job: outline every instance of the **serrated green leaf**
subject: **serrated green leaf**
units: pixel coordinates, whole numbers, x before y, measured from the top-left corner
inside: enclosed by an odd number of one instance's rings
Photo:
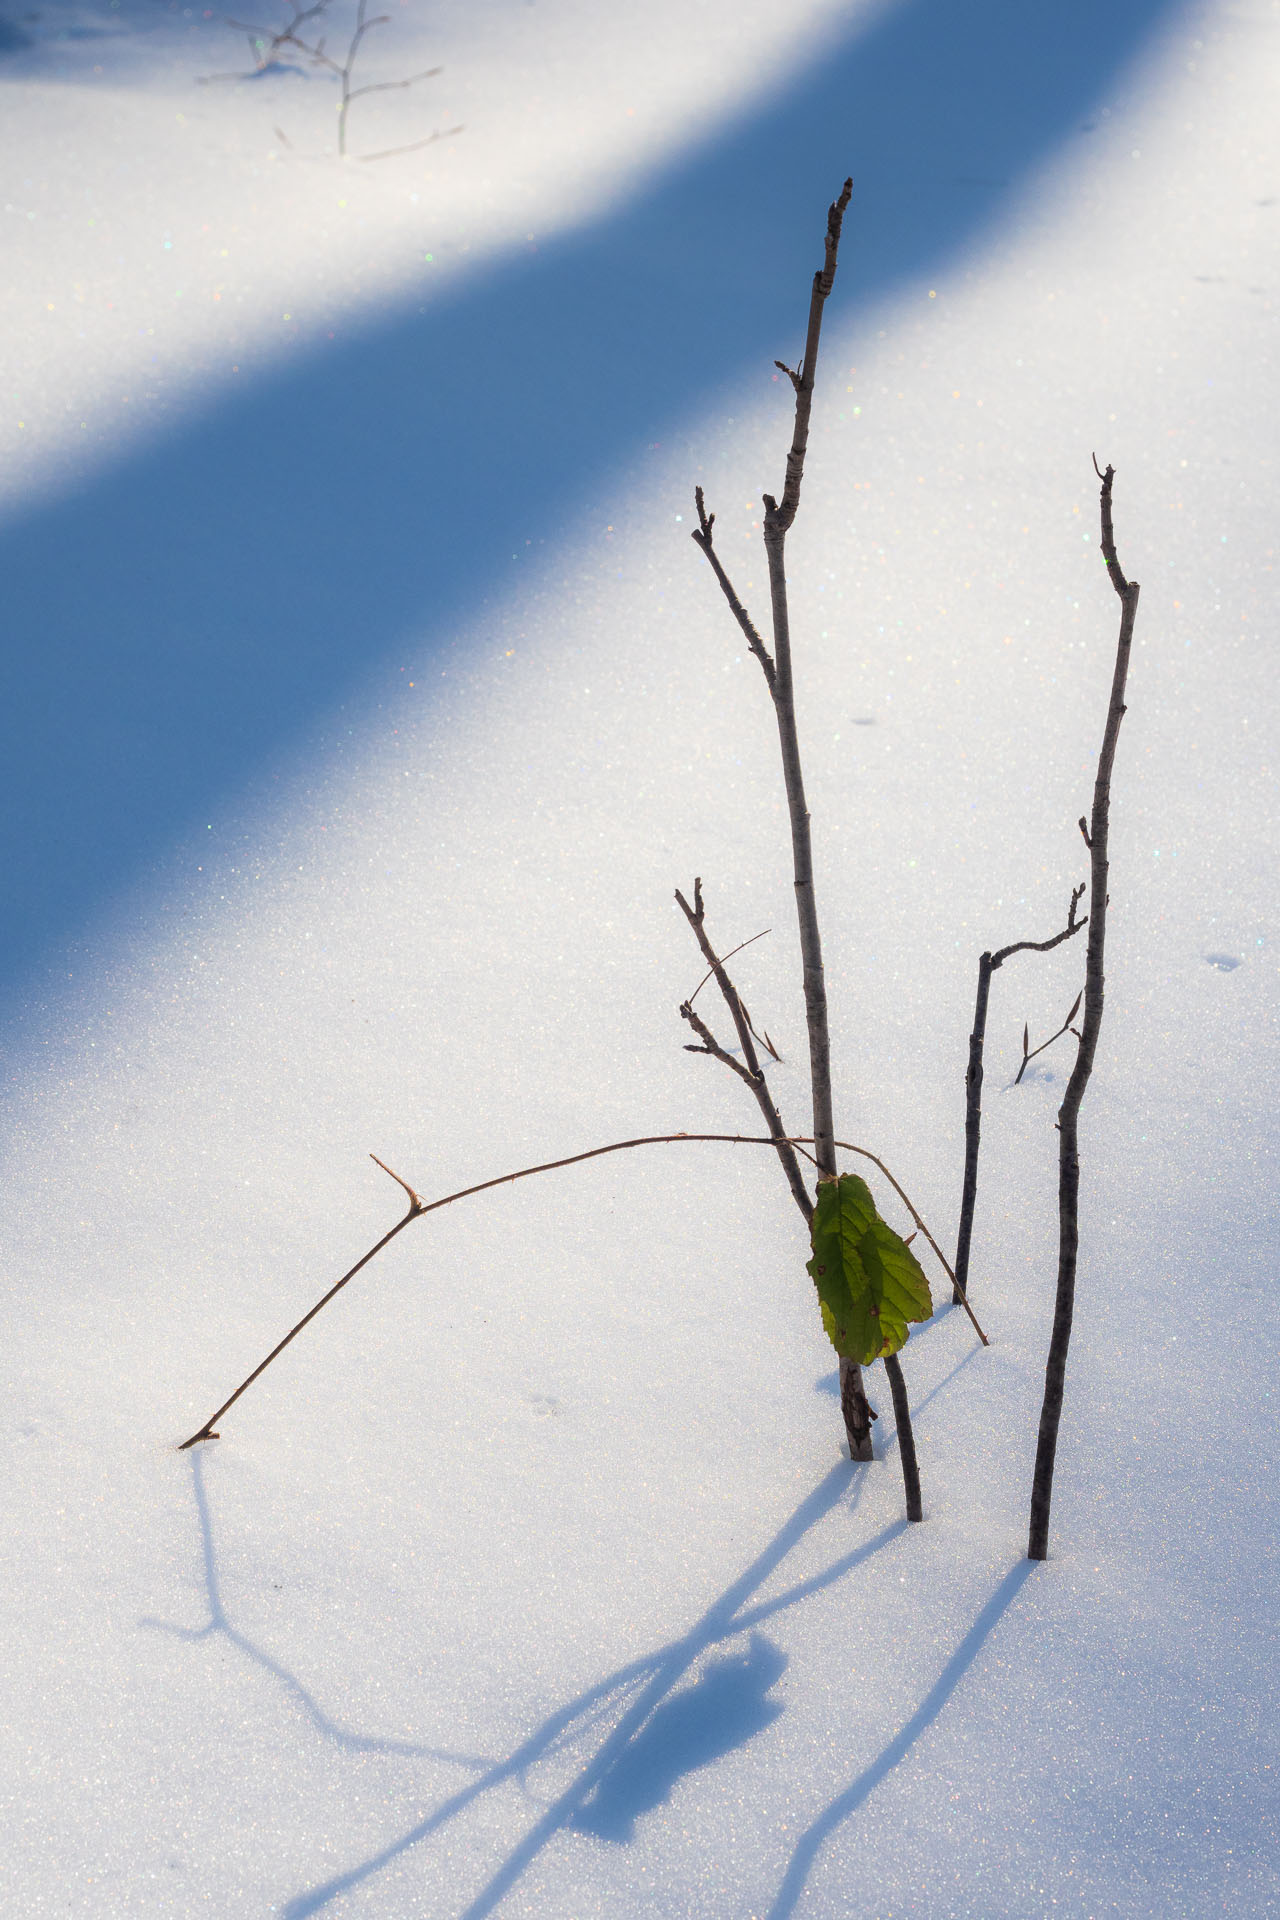
[[[898,1351],[908,1338],[909,1323],[927,1320],[933,1311],[929,1287],[922,1270],[907,1244],[880,1217],[866,1182],[855,1174],[820,1182],[812,1226],[813,1256],[806,1266],[817,1287],[824,1327],[838,1354],[862,1365]]]

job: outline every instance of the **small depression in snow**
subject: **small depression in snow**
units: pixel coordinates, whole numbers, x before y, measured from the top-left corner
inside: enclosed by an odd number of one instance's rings
[[[1222,953],[1207,953],[1203,956],[1206,963],[1214,969],[1224,972],[1232,972],[1243,964],[1241,957]]]

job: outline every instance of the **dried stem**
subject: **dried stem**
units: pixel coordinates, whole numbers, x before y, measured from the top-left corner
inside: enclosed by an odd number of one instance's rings
[[[406,89],[425,79],[436,77],[444,70],[438,66],[413,74],[403,79],[352,87],[354,66],[364,38],[377,27],[391,22],[390,14],[367,18],[367,0],[358,0],[356,20],[344,60],[339,61],[327,52],[325,38],[309,43],[302,38],[298,29],[325,15],[331,0],[314,0],[310,6],[302,7],[297,0],[287,0],[290,15],[283,29],[276,30],[228,18],[227,24],[248,35],[250,49],[259,73],[269,67],[283,47],[294,47],[314,64],[336,75],[341,85],[337,135],[339,155],[345,157],[349,109],[354,100],[376,92]],[[361,157],[371,161],[415,151],[463,129],[456,127],[403,147]]]
[[[1073,1314],[1078,1247],[1078,1207],[1079,1187],[1078,1116],[1095,1058],[1103,1013],[1105,944],[1109,875],[1108,851],[1111,778],[1119,732],[1126,709],[1125,690],[1140,588],[1124,576],[1116,551],[1112,517],[1113,466],[1100,470],[1094,465],[1100,479],[1101,548],[1113,586],[1122,605],[1109,705],[1096,775],[1088,834],[1091,863],[1091,911],[1087,945],[1083,1016],[1077,1056],[1059,1112],[1059,1257],[1054,1319],[1049,1348],[1032,1491],[1028,1554],[1033,1561],[1047,1558],[1053,1475]]]
[[[1024,1022],[1023,1047],[1023,1056],[1018,1072],[1012,1085],[1017,1086],[1021,1081],[1026,1069],[1030,1062],[1068,1032],[1072,1032],[1079,1039],[1079,1032],[1071,1025],[1079,1009],[1083,996],[1081,992],[1076,998],[1062,1025],[1044,1042],[1034,1049],[1029,1049],[1029,1026]]]
[[[404,1217],[367,1252],[304,1316],[216,1411],[202,1428],[181,1444],[180,1450],[187,1450],[201,1441],[220,1437],[214,1430],[215,1424],[292,1341],[360,1270],[364,1267],[408,1225],[428,1209],[410,1186],[375,1155],[369,1156],[402,1187],[409,1199],[409,1207]]]
[[[907,1517],[910,1522],[920,1522],[923,1518],[921,1487],[908,1398],[905,1382],[897,1354],[886,1355],[884,1364],[891,1391],[902,1461]]]
[[[981,1091],[984,1073],[984,1048],[991,975],[1018,951],[1049,951],[1078,932],[1088,921],[1077,917],[1077,909],[1084,890],[1083,884],[1073,889],[1065,928],[1044,942],[1020,941],[980,956],[973,1028],[970,1035],[968,1067],[966,1073],[966,1151],[956,1252],[954,1302],[967,1298],[969,1261],[976,1200],[981,1128]]]
[[[763,533],[769,570],[773,652],[769,652],[728,578],[713,548],[714,515],[707,512],[701,487],[694,492],[699,524],[692,537],[706,555],[729,604],[763,670],[775,709],[791,829],[794,881],[799,928],[810,1060],[815,1150],[820,1179],[835,1177],[829,1030],[820,934],[814,892],[811,832],[797,735],[785,566],[785,539],[799,509],[824,308],[834,283],[843,218],[852,196],[852,181],[847,179],[838,200],[829,207],[823,266],[815,273],[812,285],[804,357],[796,370],[777,362],[790,379],[795,395],[794,425],[781,501],[765,493]],[[856,1364],[841,1358],[841,1400],[853,1459],[872,1458],[871,1413]]]
[[[214,1425],[276,1358],[356,1274],[416,1218],[495,1187],[616,1152],[649,1145],[701,1142],[756,1145],[776,1150],[779,1143],[774,1137],[682,1132],[655,1136],[644,1136],[612,1143],[483,1181],[430,1202],[423,1202],[415,1190],[374,1155],[369,1156],[403,1188],[410,1200],[409,1212],[334,1284],[196,1433],[178,1448],[183,1451],[201,1441],[219,1438]],[[813,1143],[807,1138],[793,1138],[784,1143],[798,1149]],[[853,1147],[847,1150],[866,1153],[865,1149]],[[894,1180],[895,1190],[903,1193]]]
[[[746,1007],[707,937],[701,878],[695,878],[693,907],[678,888],[674,896],[686,917],[734,1022],[742,1055],[740,1063],[717,1044],[706,1025],[693,1010],[691,998],[681,1005],[681,1015],[700,1037],[701,1048],[738,1073],[752,1091],[772,1138],[777,1142],[778,1156],[792,1194],[807,1224],[811,1224],[814,1204],[808,1193],[795,1154],[765,1080],[754,1045],[754,1032]]]
[[[695,490],[695,504],[700,525],[691,536],[707,558],[751,651],[759,661],[771,694],[774,689],[776,677],[774,661],[723,567],[713,545],[714,514],[706,511],[703,489],[699,485]]]

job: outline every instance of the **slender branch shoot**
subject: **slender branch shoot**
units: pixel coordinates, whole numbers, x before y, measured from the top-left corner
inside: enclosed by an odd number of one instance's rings
[[[1079,1040],[1080,1035],[1072,1024],[1079,1009],[1083,995],[1078,994],[1066,1018],[1058,1030],[1037,1048],[1029,1050],[1029,1028],[1024,1022],[1023,1047],[1023,1056],[1018,1072],[1012,1085],[1016,1087],[1021,1081],[1026,1069],[1030,1062],[1068,1032],[1074,1033]]]
[[[718,1046],[687,1000],[681,1007],[681,1014],[703,1040],[704,1048],[739,1074],[750,1088],[772,1137],[776,1140],[778,1155],[792,1195],[807,1224],[812,1222],[813,1206],[792,1147],[786,1143],[786,1131],[760,1065],[754,1042],[754,1032],[745,1005],[707,937],[701,877],[696,877],[692,907],[678,888],[674,896],[686,917],[733,1020],[742,1054],[741,1065]]]
[[[774,661],[723,567],[713,545],[714,514],[706,511],[703,489],[699,485],[695,490],[695,502],[699,523],[691,536],[708,560],[732,612],[746,639],[749,649],[759,661],[771,694],[774,688],[776,673]]]
[[[177,1448],[184,1451],[200,1442],[219,1438],[215,1424],[329,1302],[413,1220],[461,1200],[520,1179],[555,1170],[617,1152],[650,1145],[701,1142],[754,1145],[774,1149],[780,1144],[774,1137],[684,1132],[654,1136],[643,1136],[608,1144],[545,1163],[541,1163],[478,1183],[429,1202],[423,1202],[415,1190],[374,1155],[370,1155],[411,1197],[408,1212],[360,1258],[313,1306],[197,1432]],[[810,1138],[787,1138],[781,1143],[796,1148],[812,1144]],[[895,1189],[905,1198],[903,1191],[894,1180]],[[849,1148],[858,1153],[866,1149]]]
[[[1047,1558],[1054,1468],[1073,1315],[1078,1249],[1079,1158],[1078,1117],[1096,1054],[1103,1012],[1105,943],[1109,895],[1109,840],[1111,779],[1120,728],[1126,710],[1125,693],[1140,586],[1124,577],[1116,550],[1112,513],[1113,466],[1099,470],[1094,456],[1094,467],[1100,478],[1101,549],[1121,610],[1114,671],[1095,781],[1088,835],[1091,861],[1091,910],[1087,946],[1083,1015],[1077,1056],[1059,1112],[1059,1256],[1054,1318],[1048,1354],[1033,1481],[1027,1557],[1038,1561]]]
[[[1045,942],[1017,941],[993,953],[987,951],[980,956],[974,1017],[966,1076],[966,1151],[957,1241],[953,1303],[966,1300],[973,1223],[975,1215],[981,1132],[981,1092],[984,1074],[984,1051],[991,976],[1009,958],[1022,951],[1048,952],[1081,930],[1087,921],[1078,918],[1078,906],[1085,890],[1083,883],[1073,888],[1065,928]]]

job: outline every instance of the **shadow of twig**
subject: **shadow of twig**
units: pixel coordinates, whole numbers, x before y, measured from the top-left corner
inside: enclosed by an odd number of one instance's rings
[[[218,1635],[275,1678],[296,1701],[322,1736],[347,1752],[373,1752],[417,1758],[430,1758],[479,1772],[493,1765],[487,1757],[461,1754],[431,1746],[350,1732],[335,1723],[299,1679],[287,1668],[243,1634],[229,1620],[222,1601],[207,1492],[205,1488],[203,1455],[197,1450],[190,1454],[193,1488],[201,1536],[204,1578],[210,1619],[202,1627],[192,1628],[146,1616],[139,1622],[142,1626],[193,1642]]]
[[[557,1832],[566,1827],[583,1801],[614,1764],[663,1699],[704,1652],[851,1571],[906,1530],[906,1522],[893,1523],[839,1563],[836,1570],[742,1616],[738,1612],[803,1537],[837,1505],[854,1471],[846,1460],[834,1466],[743,1574],[715,1601],[689,1633],[650,1656],[624,1666],[551,1716],[506,1759],[473,1783],[457,1791],[392,1844],[345,1873],[292,1899],[283,1909],[284,1920],[303,1920],[382,1870],[389,1863],[443,1827],[481,1795],[506,1781],[522,1781],[530,1768],[564,1746],[596,1719],[604,1703],[637,1686],[641,1688],[590,1761],[580,1769],[570,1786],[555,1799],[465,1910],[465,1920],[490,1912]],[[855,1509],[862,1489],[859,1480],[851,1507]]]
[[[832,1832],[864,1803],[942,1711],[981,1648],[1028,1578],[1033,1564],[1024,1560],[1011,1569],[1004,1577],[917,1710],[871,1764],[813,1821],[796,1845],[767,1920],[785,1920],[793,1913],[820,1849]]]
[[[529,1771],[579,1741],[610,1714],[621,1712],[607,1737],[564,1792],[554,1798],[459,1918],[476,1920],[493,1910],[555,1834],[570,1824],[584,1802],[625,1753],[665,1699],[705,1652],[760,1625],[837,1583],[908,1530],[906,1521],[894,1522],[811,1577],[754,1606],[746,1606],[791,1551],[839,1502],[855,1471],[846,1459],[832,1468],[746,1570],[719,1596],[687,1634],[645,1657],[625,1664],[553,1713],[505,1758],[497,1761],[430,1746],[351,1733],[335,1724],[296,1676],[237,1629],[228,1618],[221,1595],[202,1455],[194,1450],[190,1465],[201,1538],[209,1620],[197,1629],[149,1618],[141,1624],[195,1642],[217,1634],[282,1683],[324,1737],[347,1751],[370,1751],[449,1762],[473,1771],[478,1777],[446,1798],[398,1840],[339,1876],[294,1897],[283,1909],[283,1920],[305,1920],[447,1825],[483,1795],[508,1783],[526,1792]],[[910,1743],[939,1710],[990,1627],[991,1602],[924,1705],[897,1740]],[[849,1791],[864,1797],[897,1760],[895,1742]],[[842,1796],[813,1828],[812,1855],[843,1814],[834,1813],[850,1796]],[[967,1353],[917,1405],[917,1414],[942,1392],[980,1349]],[[866,1480],[858,1476],[847,1512],[855,1512]],[[897,1442],[891,1434],[883,1450],[887,1456]]]

